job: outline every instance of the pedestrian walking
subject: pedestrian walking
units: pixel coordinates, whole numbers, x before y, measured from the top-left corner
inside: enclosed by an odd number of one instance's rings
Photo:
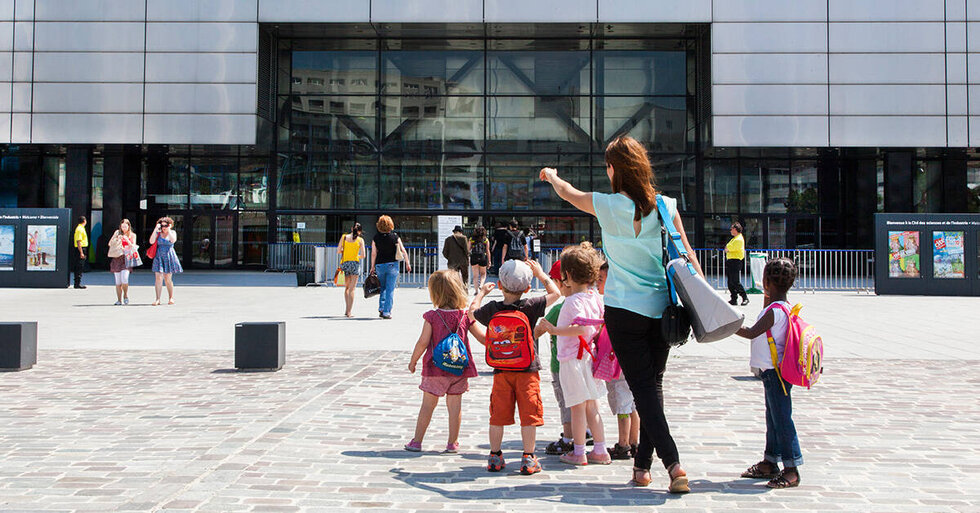
[[[662,226],[657,212],[657,192],[653,185],[653,175],[646,148],[632,137],[620,136],[607,145],[605,156],[606,170],[613,194],[580,191],[558,176],[556,169],[544,168],[539,173],[540,179],[551,184],[558,195],[581,211],[595,216],[602,230],[605,255],[610,266],[605,289],[605,320],[609,337],[635,401],[640,418],[640,439],[634,460],[632,485],[647,486],[652,482],[650,471],[654,449],[668,472],[670,480],[669,491],[673,493],[690,492],[688,478],[680,463],[677,447],[670,433],[663,406],[663,377],[670,349],[661,332],[661,318],[668,299],[661,232]],[[682,221],[676,210],[676,200],[662,196],[672,217],[664,221],[674,223],[698,273],[704,274],[686,236]]]
[[[394,231],[394,223],[390,216],[383,215],[378,218],[376,227],[378,231],[372,240],[371,270],[378,275],[382,288],[379,298],[379,316],[384,319],[391,319],[391,314],[393,303],[393,296],[399,274],[400,262],[404,262],[406,272],[411,272],[412,267],[408,255],[400,238]]]
[[[493,244],[491,248],[492,262],[492,272],[496,274],[499,273],[499,269],[502,264],[504,256],[503,251],[504,247],[510,239],[510,235],[505,223],[500,222],[494,231],[493,236]]]
[[[462,283],[465,285],[469,282],[469,259],[470,249],[468,240],[463,234],[463,228],[458,225],[453,228],[452,234],[444,240],[442,254],[447,260],[447,265],[449,269],[454,270],[460,273]]]
[[[725,268],[728,288],[731,298],[728,304],[736,305],[738,296],[742,297],[742,307],[750,303],[744,288],[741,282],[741,273],[744,268],[745,258],[745,243],[743,233],[743,228],[740,223],[736,222],[730,226],[730,233],[732,238],[725,247],[725,251],[726,263]]]
[[[509,228],[507,232],[508,237],[503,247],[503,255],[504,261],[515,260],[520,260],[524,261],[528,259],[528,252],[527,239],[524,233],[520,231],[518,223],[515,219],[509,222]]]
[[[153,260],[152,269],[155,274],[155,300],[151,305],[156,306],[160,304],[162,289],[165,282],[168,293],[168,305],[175,305],[174,292],[174,286],[171,275],[184,272],[174,248],[178,236],[173,228],[173,218],[165,217],[159,219],[149,241],[151,245],[156,243],[157,247]]]
[[[490,241],[487,235],[487,231],[482,225],[478,225],[474,230],[469,240],[470,254],[470,264],[472,268],[472,282],[474,289],[474,293],[477,293],[487,279],[488,271],[490,248]]]
[[[73,245],[77,252],[73,256],[74,286],[75,289],[84,289],[87,287],[80,283],[87,264],[87,252],[89,244],[88,235],[86,230],[87,220],[85,216],[79,216],[77,222],[73,238]]]
[[[344,294],[346,307],[345,314],[348,318],[352,317],[352,308],[359,275],[361,271],[362,261],[366,255],[365,242],[361,236],[362,228],[360,223],[355,222],[350,233],[342,236],[338,244],[337,252],[341,257],[340,267],[345,276],[345,290]]]
[[[123,219],[109,241],[108,257],[110,258],[110,271],[114,276],[115,288],[117,299],[114,305],[129,305],[128,291],[129,287],[129,277],[131,272],[133,259],[127,256],[137,249],[137,237],[128,219]]]

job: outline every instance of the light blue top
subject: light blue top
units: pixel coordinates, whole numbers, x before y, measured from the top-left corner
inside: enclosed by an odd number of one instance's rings
[[[605,305],[623,309],[651,318],[660,318],[668,302],[668,291],[662,253],[661,225],[658,219],[656,208],[647,216],[642,219],[640,234],[636,236],[633,224],[635,203],[623,194],[606,194],[593,192],[594,210],[602,231],[602,246],[609,265],[609,269],[604,298]],[[676,200],[662,196],[672,217],[676,216]]]

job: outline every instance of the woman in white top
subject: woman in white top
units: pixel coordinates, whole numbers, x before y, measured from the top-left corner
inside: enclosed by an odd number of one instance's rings
[[[132,260],[127,258],[128,254],[136,250],[137,235],[131,230],[131,224],[128,219],[124,219],[120,222],[119,229],[115,231],[109,242],[110,271],[114,276],[117,299],[115,305],[129,304],[128,292],[131,267]]]

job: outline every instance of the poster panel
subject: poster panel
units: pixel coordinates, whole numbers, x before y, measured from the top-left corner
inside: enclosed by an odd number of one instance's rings
[[[920,258],[919,231],[888,231],[889,247],[889,278],[920,278]]]
[[[965,256],[964,231],[933,231],[933,266],[935,278],[950,279],[965,279]]]
[[[14,267],[15,225],[0,225],[0,271],[13,271]]]
[[[57,226],[51,225],[28,225],[27,236],[28,245],[27,258],[27,264],[26,269],[29,271],[55,271],[57,267]]]
[[[439,261],[439,269],[448,269],[448,264],[447,260],[443,255],[443,249],[447,238],[453,234],[452,229],[458,225],[462,226],[462,216],[437,216],[437,228],[439,248],[438,263]]]

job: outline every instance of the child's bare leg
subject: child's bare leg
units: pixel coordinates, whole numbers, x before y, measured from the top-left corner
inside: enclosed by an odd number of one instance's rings
[[[489,429],[489,433],[490,451],[495,453],[501,451],[502,440],[504,431],[504,426],[490,425]]]
[[[586,444],[587,410],[587,404],[585,402],[569,407],[571,414],[571,428],[573,443],[577,446],[583,446]],[[597,435],[593,430],[593,438]]]
[[[536,426],[521,426],[521,434],[523,445],[523,451],[529,454],[533,454],[535,449],[536,439]]]
[[[446,396],[446,403],[449,415],[449,438],[448,443],[452,444],[458,442],[459,433],[461,424],[461,394],[451,394]]]
[[[625,447],[629,447],[631,432],[631,417],[628,415],[617,415],[618,437],[618,445]]]
[[[413,440],[417,442],[422,442],[426,431],[431,419],[434,410],[438,403],[438,397],[428,392],[423,392],[423,398],[418,417],[414,437],[413,435]]]
[[[639,441],[640,433],[640,418],[637,411],[634,409],[630,415],[630,420],[629,443],[632,445],[638,445]]]
[[[562,426],[562,436],[565,438],[570,438],[573,436],[572,431],[572,424],[570,423],[563,423]]]
[[[605,442],[604,429],[596,400],[589,400],[584,403],[588,427],[592,432],[594,443],[601,444]],[[583,441],[584,439],[584,432],[583,434]]]

